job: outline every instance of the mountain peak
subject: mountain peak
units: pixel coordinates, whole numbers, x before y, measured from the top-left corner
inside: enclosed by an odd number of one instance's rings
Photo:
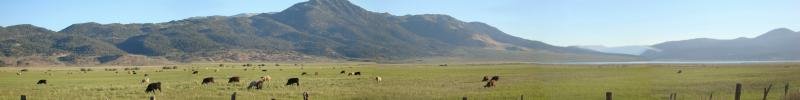
[[[336,13],[340,13],[355,14],[368,11],[354,4],[347,0],[311,0],[309,1],[296,4],[289,8],[283,11],[284,12],[307,11],[320,10],[324,11],[328,11]]]
[[[768,32],[757,37],[757,39],[768,39],[784,37],[789,37],[797,34],[796,32],[790,29],[786,28],[777,28],[779,29],[774,29]]]

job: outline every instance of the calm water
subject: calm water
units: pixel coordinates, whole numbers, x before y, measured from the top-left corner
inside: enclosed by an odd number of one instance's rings
[[[547,63],[538,63],[541,64],[742,64],[763,63],[800,63],[800,61],[796,60],[794,61],[642,61],[622,62],[567,62]]]

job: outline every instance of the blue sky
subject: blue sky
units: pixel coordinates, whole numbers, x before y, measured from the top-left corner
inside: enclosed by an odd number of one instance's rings
[[[523,38],[541,41],[559,46],[578,45],[603,45],[612,46],[635,45],[648,45],[668,41],[703,37],[707,38],[730,39],[740,37],[754,37],[772,29],[784,27],[800,31],[800,0],[350,0],[354,3],[374,12],[388,12],[395,15],[418,14],[448,14],[464,21],[476,21],[488,23],[510,34]],[[255,13],[278,12],[294,4],[306,0],[0,0],[0,26],[7,26],[19,24],[31,24],[54,30],[60,30],[74,23],[94,22],[103,23],[145,23],[164,22],[198,16],[223,15],[233,15],[241,13]]]

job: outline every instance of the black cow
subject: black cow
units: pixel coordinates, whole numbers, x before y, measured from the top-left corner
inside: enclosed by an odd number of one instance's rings
[[[212,77],[206,77],[208,78],[204,78],[202,82],[202,84],[207,84],[214,83],[214,78]]]
[[[499,76],[494,76],[490,79],[494,81],[499,81]]]
[[[200,72],[198,71],[193,71],[192,74],[198,74]]]
[[[155,82],[157,83],[152,83],[148,84],[148,85],[145,91],[147,93],[154,93],[155,91],[156,90],[161,91],[161,82]]]
[[[240,77],[233,77],[229,78],[228,84],[229,83],[238,83],[240,81]]]
[[[355,72],[354,75],[361,75],[361,72]]]
[[[263,80],[258,80],[256,81],[252,81],[247,88],[248,89],[254,88],[257,89],[262,89],[263,85],[264,80],[263,82]]]
[[[339,73],[342,74],[346,73],[347,72],[343,70]]]
[[[39,80],[36,84],[47,84],[47,80],[41,79],[43,80]]]
[[[484,82],[489,81],[489,77],[488,76],[484,76],[482,80],[482,82]]]
[[[291,85],[296,84],[294,85],[300,86],[299,79],[300,78],[292,78],[288,79],[288,80],[286,84],[287,85]]]
[[[495,80],[491,80],[488,82],[487,83],[484,87],[488,88],[489,87],[494,87],[495,85],[496,80],[495,82]]]
[[[302,72],[301,75],[307,75],[307,73],[306,72]]]

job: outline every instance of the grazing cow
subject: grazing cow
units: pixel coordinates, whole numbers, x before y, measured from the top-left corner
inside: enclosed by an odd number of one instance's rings
[[[348,77],[349,76],[353,75],[352,71],[351,73],[348,73]]]
[[[488,76],[484,76],[482,80],[482,82],[484,82],[489,81],[489,77]]]
[[[339,73],[342,74],[346,73],[347,72],[343,70]]]
[[[155,82],[157,83],[152,83],[148,84],[148,85],[145,91],[147,93],[154,93],[155,91],[156,90],[161,91],[161,82]]]
[[[494,81],[499,81],[499,76],[494,76],[490,79]]]
[[[148,77],[150,75],[148,74],[144,74],[145,77]]]
[[[43,79],[41,80],[40,80],[36,83],[39,84],[47,84],[47,81]]]
[[[203,85],[207,84],[214,83],[214,78],[212,77],[206,77],[208,78],[204,78],[202,82],[202,84],[205,84]]]
[[[682,72],[682,70],[678,70],[678,72],[676,73],[681,74]]]
[[[228,83],[238,83],[240,81],[240,77],[235,76],[230,78],[229,79]]]
[[[376,79],[375,80],[378,82],[382,81],[382,78],[378,76],[374,78]]]
[[[149,78],[146,78],[141,81],[143,83],[149,83],[150,82]]]
[[[355,72],[354,75],[361,75],[361,72]]]
[[[306,72],[302,72],[301,75],[306,75],[307,73]]]
[[[299,79],[300,78],[292,78],[288,79],[288,80],[286,84],[287,85],[293,85],[293,84],[297,86],[300,86]]]
[[[193,71],[192,74],[198,74],[200,72],[198,71]]]
[[[261,77],[262,79],[263,80],[268,82],[271,81],[272,78],[268,75],[266,76]]]
[[[136,71],[132,71],[132,74],[137,74],[137,72]]]
[[[250,82],[249,86],[246,88],[249,89],[253,88],[258,89],[262,89],[264,80],[258,80]]]
[[[263,72],[267,72],[267,70],[260,70]]]
[[[495,85],[496,80],[495,82],[495,80],[491,80],[488,82],[487,83],[484,87],[488,88],[489,87],[494,87]]]

